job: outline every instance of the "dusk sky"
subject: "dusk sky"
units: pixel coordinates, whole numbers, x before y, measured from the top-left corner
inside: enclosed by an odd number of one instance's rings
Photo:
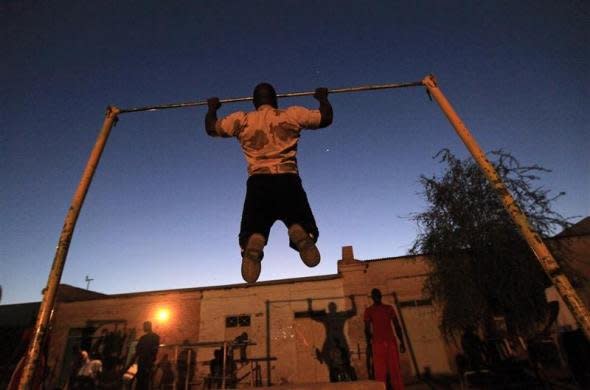
[[[2,304],[40,301],[66,213],[109,104],[122,108],[207,99],[249,96],[257,82],[270,81],[279,93],[420,80],[429,73],[435,74],[442,90],[485,151],[503,148],[525,164],[538,164],[552,170],[537,183],[555,193],[566,191],[554,208],[574,222],[590,214],[590,45],[590,13],[588,1],[282,1],[1,1],[0,6],[1,53],[0,164],[0,284],[3,290]],[[242,283],[237,239],[247,176],[246,165],[237,140],[207,137],[203,124],[205,107],[123,114],[112,132],[81,213],[66,262],[62,283],[86,288],[85,275],[93,279],[90,289],[108,294]],[[443,147],[464,158],[468,153],[435,102],[430,102],[423,88],[329,95],[334,109],[334,123],[324,130],[303,132],[299,145],[299,170],[320,230],[321,265],[309,270],[289,247],[286,229],[279,221],[273,227],[262,265],[261,281],[335,273],[342,246],[353,245],[356,258],[362,260],[405,255],[416,237],[417,226],[410,216],[425,209],[418,176],[439,174],[443,166],[432,158]],[[311,97],[279,100],[280,107],[295,104],[316,109],[318,103]],[[253,108],[251,103],[222,105],[219,115]]]

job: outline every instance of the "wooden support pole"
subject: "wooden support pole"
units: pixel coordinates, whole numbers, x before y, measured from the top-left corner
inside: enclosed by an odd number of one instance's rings
[[[60,282],[71,240],[78,217],[86,195],[112,127],[116,123],[119,109],[115,107],[108,107],[104,122],[91,153],[79,184],[72,199],[71,205],[67,213],[57,247],[55,255],[37,317],[33,337],[28,347],[26,360],[19,386],[19,390],[34,390],[32,380],[38,361],[44,338],[48,328],[49,320],[54,308],[57,290]]]
[[[582,329],[587,339],[590,340],[590,314],[568,279],[539,235],[529,224],[526,216],[517,204],[498,174],[473,136],[457,114],[436,83],[434,76],[428,75],[423,80],[423,84],[442,110],[484,174],[496,192],[520,233],[526,241],[543,269],[554,285]]]

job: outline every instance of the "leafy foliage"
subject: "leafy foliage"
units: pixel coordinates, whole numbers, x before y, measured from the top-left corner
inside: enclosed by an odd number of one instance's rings
[[[441,328],[446,336],[451,336],[471,326],[486,325],[487,320],[496,315],[504,315],[511,331],[525,334],[530,332],[535,323],[544,318],[546,305],[544,291],[549,281],[525,241],[521,236],[495,192],[473,159],[460,160],[447,150],[443,150],[436,155],[447,168],[440,178],[421,176],[420,181],[424,188],[424,195],[429,204],[427,210],[412,217],[418,224],[420,232],[411,250],[414,254],[420,253],[430,255],[433,270],[426,282],[426,290],[442,308]],[[511,155],[502,151],[491,152],[493,164],[518,204],[527,216],[532,227],[543,236],[548,236],[558,227],[564,227],[568,224],[563,217],[551,209],[552,202],[564,193],[550,198],[548,190],[534,186],[539,174],[548,171],[538,166],[523,166]]]

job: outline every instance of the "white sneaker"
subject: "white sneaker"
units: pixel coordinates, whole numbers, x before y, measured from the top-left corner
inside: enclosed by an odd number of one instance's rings
[[[298,250],[302,261],[309,267],[316,267],[320,262],[320,253],[312,237],[304,230],[302,226],[298,224],[293,224],[288,230],[289,239],[294,243]]]
[[[258,233],[254,233],[249,238],[245,248],[242,254],[242,258],[241,271],[243,279],[248,283],[255,283],[260,275],[261,269],[261,262],[263,254],[263,249],[266,241],[263,235]]]

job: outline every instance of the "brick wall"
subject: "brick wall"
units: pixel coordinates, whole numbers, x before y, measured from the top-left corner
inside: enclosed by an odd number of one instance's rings
[[[329,381],[328,366],[320,361],[326,342],[327,327],[335,325],[342,330],[342,341],[346,343],[350,351],[350,360],[359,380],[367,377],[363,311],[372,303],[369,297],[371,288],[380,288],[384,295],[384,303],[396,304],[400,319],[405,320],[409,351],[401,357],[403,376],[408,380],[427,366],[434,372],[450,372],[450,352],[442,341],[437,326],[438,322],[437,311],[429,304],[424,305],[422,286],[429,267],[422,257],[414,257],[361,261],[355,260],[351,249],[343,251],[343,258],[338,264],[338,274],[325,276],[258,283],[250,287],[244,284],[208,288],[115,295],[87,301],[63,302],[57,306],[51,340],[50,363],[56,367],[54,378],[58,377],[67,349],[68,336],[72,330],[86,327],[90,323],[116,321],[136,331],[135,340],[142,334],[142,323],[150,319],[164,346],[160,350],[160,358],[164,353],[174,360],[174,347],[187,339],[190,343],[232,340],[246,331],[252,344],[247,348],[248,358],[265,358],[268,354],[275,360],[259,362],[263,384],[270,378],[272,384],[325,382]],[[213,358],[213,350],[220,345],[193,346],[197,353],[198,376],[203,377],[208,373],[207,362]],[[231,325],[227,317],[248,317],[248,324]],[[168,309],[170,318],[166,321],[159,321],[157,314],[159,309]],[[356,304],[357,312],[353,316],[351,294]],[[252,368],[238,365],[244,374]],[[309,307],[314,312],[319,316],[309,316]]]
[[[68,347],[68,338],[72,330],[84,328],[91,325],[97,328],[96,335],[100,335],[102,327],[111,330],[115,327],[128,333],[135,329],[135,340],[143,334],[142,327],[144,321],[152,321],[153,329],[161,338],[161,343],[168,344],[177,344],[186,339],[197,341],[199,337],[200,305],[201,294],[199,290],[192,292],[179,292],[132,294],[85,301],[58,303],[55,310],[50,342],[49,357],[48,361],[53,370],[53,381],[59,381],[61,369],[68,370],[68,355],[72,355]],[[158,311],[164,309],[169,311],[169,320],[163,321],[158,318]]]

